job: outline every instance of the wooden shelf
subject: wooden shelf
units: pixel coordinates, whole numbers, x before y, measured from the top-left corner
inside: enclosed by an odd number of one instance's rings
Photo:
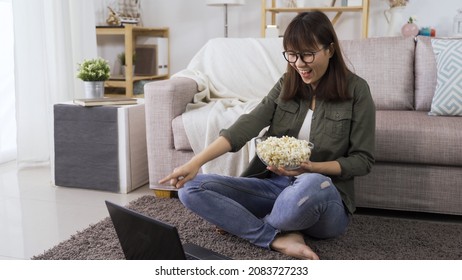
[[[113,27],[107,26],[96,26],[97,35],[126,35],[127,33],[131,33],[135,35],[148,35],[156,37],[168,37],[168,28],[158,28],[142,27],[129,24],[128,25],[122,26]]]
[[[340,7],[310,7],[290,8],[269,8],[265,9],[269,12],[276,13],[280,13],[293,12],[291,13],[298,12],[304,12],[311,11],[320,10],[324,12],[347,12],[362,11],[363,7],[362,6],[358,6],[344,7],[338,6]]]
[[[126,66],[126,76],[112,76],[109,80],[105,82],[105,87],[112,88],[124,88],[126,97],[132,97],[134,96],[133,92],[134,82],[146,80],[155,80],[168,79],[170,75],[169,69],[166,75],[140,76],[133,75],[133,59],[132,54],[134,53],[136,46],[136,37],[139,36],[156,37],[169,38],[169,28],[164,27],[160,28],[142,27],[130,24],[114,27],[110,26],[96,26],[96,36],[124,36],[124,47]],[[170,48],[168,42],[168,61],[167,65],[170,66],[170,57],[169,53]]]
[[[322,7],[296,7],[292,8],[284,7],[276,7],[276,0],[270,0],[270,6],[268,6],[268,0],[262,0],[262,8],[261,15],[262,13],[261,26],[261,36],[264,37],[266,36],[267,18],[267,14],[271,14],[271,25],[276,25],[276,14],[285,13],[298,13],[318,10],[324,12],[332,12],[337,13],[332,20],[332,23],[335,25],[340,17],[344,12],[354,12],[362,14],[362,21],[361,36],[364,38],[368,38],[369,7],[370,3],[368,2],[371,0],[362,0],[362,6],[344,6]]]

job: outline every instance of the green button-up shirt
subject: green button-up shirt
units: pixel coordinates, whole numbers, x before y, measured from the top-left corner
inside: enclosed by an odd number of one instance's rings
[[[344,203],[351,214],[355,211],[354,192],[354,177],[368,174],[374,162],[375,144],[375,106],[367,82],[356,75],[351,74],[348,79],[348,89],[352,99],[340,102],[331,102],[316,98],[316,107],[313,113],[310,136],[310,141],[315,145],[310,158],[311,162],[338,161],[342,170],[340,176],[330,176],[334,184],[341,194]],[[257,136],[262,129],[269,126],[266,136],[290,136],[297,137],[304,121],[312,100],[298,99],[283,102],[280,98],[284,77],[282,77],[268,94],[252,112],[243,115],[230,127],[221,131],[220,135],[225,137],[230,142],[233,152],[240,150],[248,141]],[[255,157],[241,176],[267,177],[270,171],[266,170],[266,166],[256,157]]]

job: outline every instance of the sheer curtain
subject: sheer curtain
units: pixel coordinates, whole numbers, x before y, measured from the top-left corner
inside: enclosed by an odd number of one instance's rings
[[[11,0],[0,0],[0,21],[2,41],[0,45],[0,94],[1,98],[0,105],[0,164],[16,159],[16,135],[15,112],[14,80],[13,39],[13,30],[12,7]]]
[[[13,0],[13,5],[15,68],[16,111],[17,131],[17,162],[20,167],[48,163],[50,159],[53,130],[52,110],[55,103],[83,97],[82,81],[75,79],[76,65],[85,58],[97,57],[94,6],[92,0]]]

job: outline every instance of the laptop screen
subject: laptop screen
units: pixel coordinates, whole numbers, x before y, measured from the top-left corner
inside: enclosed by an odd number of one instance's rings
[[[135,260],[165,260],[186,259],[183,247],[180,240],[177,229],[172,226],[113,203],[106,201],[106,205],[118,237],[126,259]]]

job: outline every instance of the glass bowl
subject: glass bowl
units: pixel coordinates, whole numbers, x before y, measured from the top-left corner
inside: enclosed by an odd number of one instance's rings
[[[301,163],[309,160],[314,144],[304,140],[300,140],[293,137],[283,136],[284,137],[264,136],[262,137],[258,137],[254,139],[256,153],[259,158],[265,165],[281,167],[288,170],[294,170],[300,168]]]

